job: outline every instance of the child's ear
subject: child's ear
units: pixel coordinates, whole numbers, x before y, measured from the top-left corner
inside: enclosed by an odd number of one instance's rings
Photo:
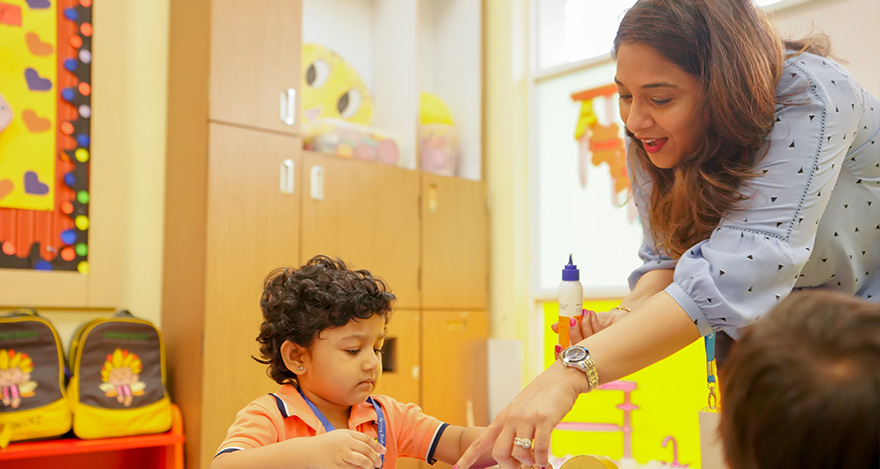
[[[297,375],[305,374],[308,356],[307,350],[299,345],[287,340],[281,344],[280,350],[282,359],[287,369]]]

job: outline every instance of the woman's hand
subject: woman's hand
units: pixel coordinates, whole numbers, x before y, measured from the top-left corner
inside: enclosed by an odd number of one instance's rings
[[[570,339],[572,344],[575,344],[607,327],[623,318],[629,312],[621,309],[613,309],[609,311],[596,313],[590,310],[585,310],[580,318],[575,325],[570,327]],[[558,334],[558,323],[551,324],[551,329]],[[557,354],[561,351],[562,350],[557,350]]]
[[[355,468],[372,469],[382,466],[380,455],[385,454],[386,449],[373,439],[362,433],[344,429],[339,429],[311,438],[309,444],[309,450],[306,457],[308,461],[307,467],[316,469],[337,468]]]
[[[548,458],[551,431],[571,409],[578,395],[589,387],[586,376],[577,369],[565,367],[558,362],[553,364],[528,385],[495,419],[488,428],[469,447],[455,465],[459,469],[469,469],[479,457],[491,448],[491,455],[502,469],[517,469],[523,466],[550,466]],[[521,442],[528,441],[529,448],[514,444],[514,438]]]

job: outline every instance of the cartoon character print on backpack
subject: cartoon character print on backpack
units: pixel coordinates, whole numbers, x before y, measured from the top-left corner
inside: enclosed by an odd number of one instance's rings
[[[17,352],[12,349],[0,349],[0,392],[2,392],[2,405],[17,410],[21,404],[21,399],[35,396],[34,390],[37,386],[37,382],[31,379],[34,365],[27,353]]]
[[[135,396],[142,396],[147,384],[139,379],[143,368],[141,360],[138,355],[117,347],[112,354],[108,354],[101,371],[102,384],[98,387],[110,398],[116,398],[117,402],[127,407],[131,406]]]

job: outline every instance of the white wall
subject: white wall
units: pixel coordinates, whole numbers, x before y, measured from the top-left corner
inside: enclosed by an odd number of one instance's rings
[[[786,39],[794,39],[806,36],[813,32],[822,32],[830,37],[833,57],[843,61],[843,65],[861,82],[865,89],[876,96],[880,96],[880,0],[813,0],[771,13],[771,17],[776,23],[781,36]]]

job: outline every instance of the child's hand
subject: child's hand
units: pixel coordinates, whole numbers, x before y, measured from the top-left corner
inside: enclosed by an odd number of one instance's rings
[[[357,468],[372,469],[382,466],[380,455],[385,453],[386,449],[373,439],[362,433],[344,429],[339,429],[314,437],[310,442],[310,448],[307,467],[311,469],[344,468]]]

